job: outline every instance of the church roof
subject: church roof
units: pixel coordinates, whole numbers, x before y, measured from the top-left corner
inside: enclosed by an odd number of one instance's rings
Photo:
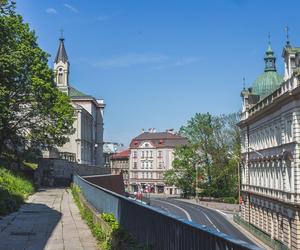
[[[72,97],[87,97],[90,96],[82,92],[71,86],[70,85],[69,92],[69,96]]]
[[[59,48],[57,52],[56,58],[55,59],[55,63],[57,63],[61,61],[65,63],[68,62],[68,57],[65,49],[64,42],[64,38],[60,38],[60,43]]]
[[[263,73],[259,75],[255,81],[254,81],[252,90],[253,94],[260,96],[260,99],[268,95],[274,91],[280,86],[283,81],[283,77],[279,74],[277,72],[275,62],[276,62],[276,58],[272,49],[270,45],[269,43],[269,45],[264,59],[265,61],[265,68]]]

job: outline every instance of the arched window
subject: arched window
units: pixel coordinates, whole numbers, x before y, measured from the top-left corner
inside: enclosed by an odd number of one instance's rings
[[[63,73],[59,73],[58,76],[58,84],[63,84]]]

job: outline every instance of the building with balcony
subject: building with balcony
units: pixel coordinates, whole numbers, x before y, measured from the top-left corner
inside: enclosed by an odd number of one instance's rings
[[[129,178],[129,162],[130,150],[125,150],[114,154],[110,156],[110,162],[111,174],[116,175],[120,175],[122,172],[124,182],[125,190],[128,190]]]
[[[242,149],[241,180],[241,218],[268,235],[273,240],[291,249],[299,249],[300,241],[300,146],[300,48],[292,47],[288,41],[282,52],[284,60],[284,76],[280,76],[277,72],[275,63],[276,59],[269,43],[265,56],[265,69],[249,89],[244,89],[241,94],[243,100],[241,120],[239,124],[241,129]]]
[[[147,190],[154,193],[180,194],[180,189],[174,186],[166,186],[164,182],[163,177],[165,171],[172,168],[172,163],[174,158],[173,154],[175,147],[183,145],[187,143],[186,139],[176,134],[174,134],[172,130],[168,130],[165,132],[157,132],[153,129],[150,129],[149,132],[143,132],[138,136],[132,139],[130,146],[129,173],[129,184],[131,192]]]

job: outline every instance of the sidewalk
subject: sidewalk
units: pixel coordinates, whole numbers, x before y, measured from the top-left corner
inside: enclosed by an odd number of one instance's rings
[[[77,207],[73,200],[71,192],[64,189],[44,189],[39,191],[29,198],[26,204],[21,207],[19,211],[3,218],[0,222],[0,250],[19,250],[23,249],[38,250],[44,249],[51,250],[69,250],[78,249],[93,250],[97,249],[96,241],[93,237],[88,227],[81,218]]]

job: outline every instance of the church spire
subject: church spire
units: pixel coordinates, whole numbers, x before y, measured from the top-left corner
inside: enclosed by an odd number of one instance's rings
[[[62,34],[59,40],[60,40],[59,46],[56,57],[54,63],[54,67],[55,81],[56,85],[60,90],[68,95],[69,95],[69,77],[70,63],[69,63],[67,54],[65,49],[63,36]]]
[[[59,47],[57,53],[55,60],[55,63],[57,63],[61,61],[64,63],[67,63],[68,62],[68,58],[65,48],[64,44],[64,40],[63,35],[61,35]]]

